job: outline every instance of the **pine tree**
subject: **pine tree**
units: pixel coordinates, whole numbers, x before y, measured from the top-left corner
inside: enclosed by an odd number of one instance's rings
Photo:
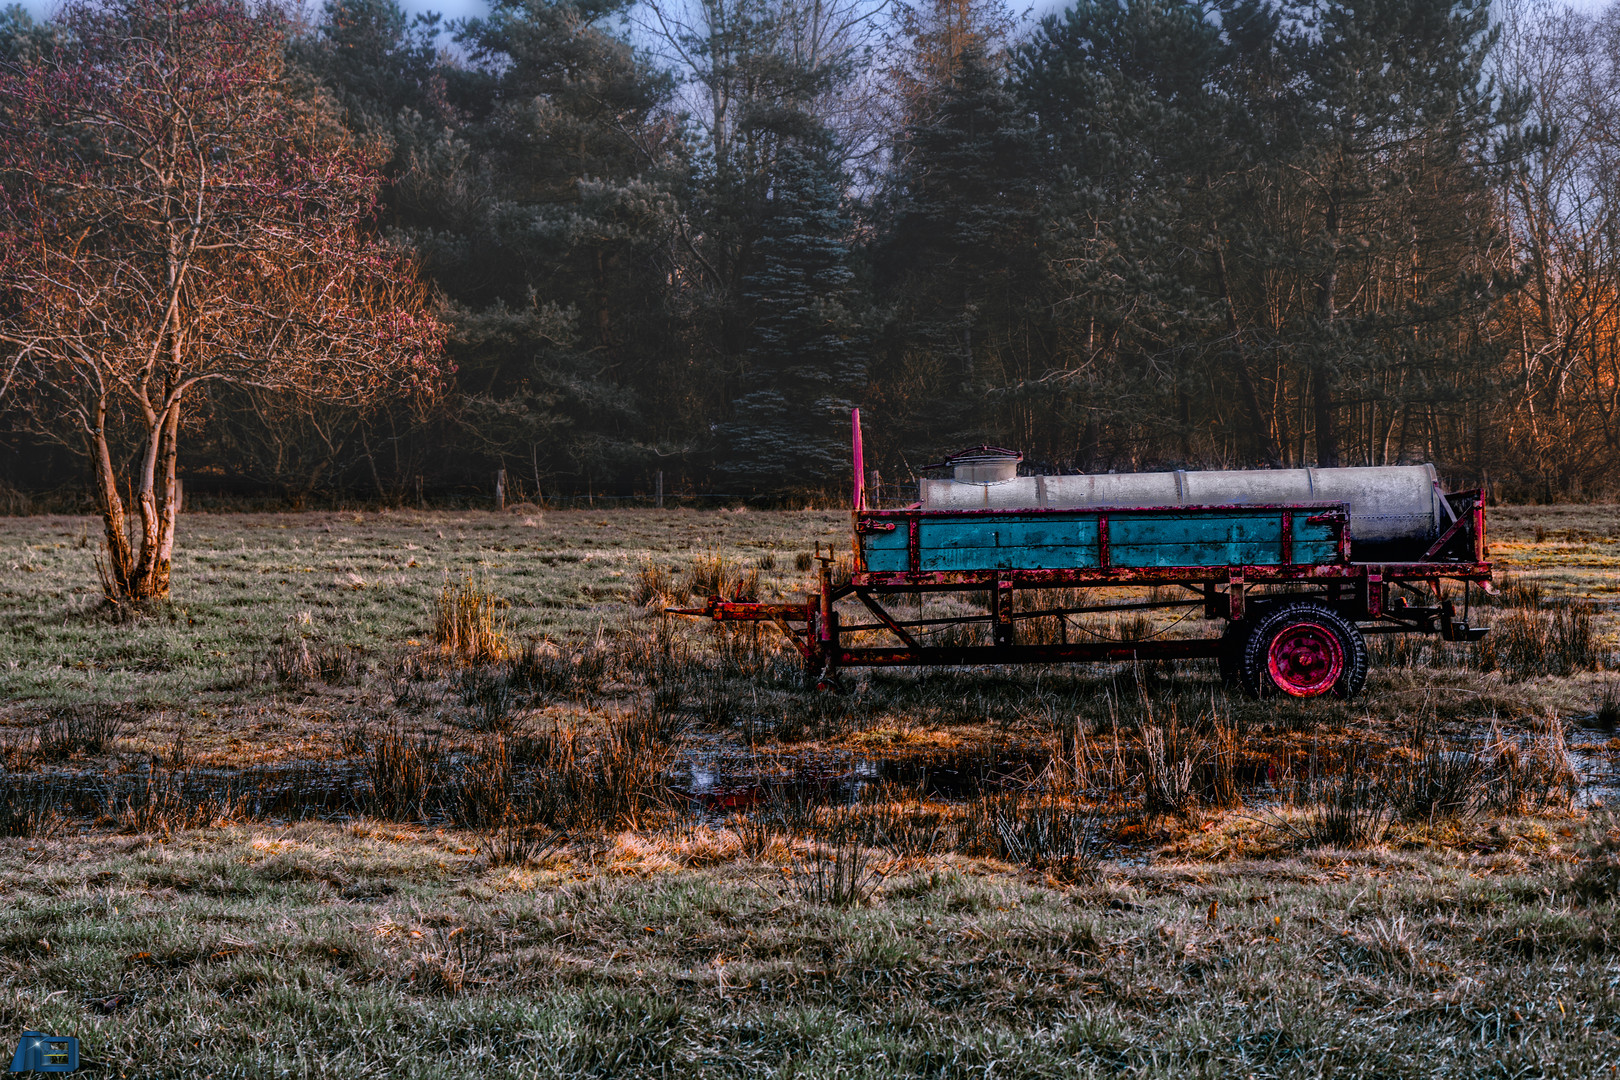
[[[409,24],[393,0],[329,0],[323,32],[309,50],[313,65],[347,104],[350,122],[375,129],[394,147],[393,225],[411,240],[454,311],[458,394],[451,397],[438,437],[467,449],[457,464],[482,476],[500,466],[531,477],[536,486],[581,482],[648,484],[658,453],[688,434],[701,407],[684,375],[682,335],[671,326],[669,241],[674,229],[675,193],[687,175],[679,133],[664,112],[673,85],[610,26],[625,6],[615,0],[493,0],[486,16],[456,24],[465,62],[443,64],[423,44],[434,23]]]
[[[1299,229],[1295,263],[1306,275],[1312,305],[1294,316],[1293,335],[1309,369],[1316,463],[1325,466],[1342,464],[1346,406],[1383,398],[1397,416],[1357,418],[1384,427],[1421,397],[1426,410],[1466,398],[1472,377],[1452,361],[1470,352],[1465,325],[1511,283],[1492,271],[1493,249],[1500,244],[1491,175],[1512,157],[1501,140],[1521,121],[1525,102],[1501,93],[1484,71],[1500,30],[1492,26],[1489,0],[1342,0],[1333,4],[1297,3],[1301,31],[1288,42],[1297,90],[1283,100],[1299,126],[1293,151],[1275,162],[1278,186],[1288,191]]]
[[[1041,125],[1048,261],[1059,319],[1057,383],[1085,388],[1077,404],[1097,422],[1101,458],[1120,468],[1198,462],[1380,462],[1413,453],[1414,432],[1432,440],[1436,418],[1490,387],[1477,374],[1491,364],[1484,313],[1507,284],[1492,272],[1496,241],[1489,159],[1507,160],[1492,144],[1513,129],[1513,102],[1501,99],[1482,75],[1492,38],[1483,0],[1346,0],[1334,3],[1222,0],[1214,8],[1191,0],[1087,0],[1044,22],[1020,57],[1018,85]]]
[[[726,457],[721,469],[736,482],[757,487],[797,486],[824,487],[849,468],[849,412],[864,390],[866,374],[865,341],[853,304],[849,243],[850,223],[841,206],[844,184],[829,160],[825,141],[788,143],[780,152],[760,238],[754,246],[754,270],[745,278],[743,298],[752,316],[740,397],[732,405],[732,419],[723,429]]]
[[[1060,462],[1090,469],[1183,463],[1200,455],[1193,436],[1204,416],[1192,403],[1208,399],[1208,342],[1228,331],[1206,281],[1205,238],[1212,224],[1225,220],[1228,177],[1242,171],[1230,153],[1238,118],[1220,83],[1233,58],[1232,46],[1205,6],[1186,0],[1083,0],[1060,14],[1048,16],[1020,52],[1015,69],[1019,95],[1038,120],[1041,134],[1044,256],[1054,316],[1055,365],[1042,384],[1060,431],[1053,436]],[[1244,19],[1228,17],[1227,27],[1244,25]]]
[[[1021,105],[1006,86],[1000,69],[976,42],[970,42],[957,55],[949,77],[905,134],[898,156],[903,163],[890,197],[889,228],[875,255],[882,296],[894,306],[895,319],[883,351],[881,374],[885,389],[877,410],[903,444],[930,453],[1012,429],[1015,437],[1028,435],[1027,416],[998,417],[987,395],[990,390],[1018,384],[1042,367],[1039,321],[1038,215],[1034,132]]]

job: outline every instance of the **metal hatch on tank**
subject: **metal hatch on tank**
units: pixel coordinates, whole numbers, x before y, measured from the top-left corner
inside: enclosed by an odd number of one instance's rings
[[[1373,633],[1437,633],[1448,640],[1475,640],[1487,631],[1469,624],[1471,586],[1491,589],[1482,491],[1444,492],[1432,465],[1323,469],[1195,471],[1077,476],[1018,476],[1021,453],[980,445],[929,468],[952,471],[949,478],[920,480],[917,502],[898,508],[870,507],[866,492],[859,410],[853,413],[852,573],[836,581],[830,556],[822,556],[819,580],[802,603],[764,603],[714,595],[704,607],[671,612],[723,621],[764,621],[776,625],[802,655],[808,678],[825,687],[842,667],[1216,658],[1223,680],[1255,696],[1351,696],[1361,690],[1369,662],[1364,636]],[[1114,640],[1071,634],[1075,617],[1198,608],[1222,627],[1217,636]],[[983,611],[942,618],[901,618],[894,602],[945,593],[984,598]],[[1157,586],[1186,594],[1173,599],[1130,595]],[[1034,639],[1035,619],[1058,630]],[[1099,589],[1111,592],[1106,602],[1089,602]]]

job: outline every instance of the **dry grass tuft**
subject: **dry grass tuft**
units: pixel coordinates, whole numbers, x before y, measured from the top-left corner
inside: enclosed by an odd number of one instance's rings
[[[194,777],[186,771],[153,769],[135,784],[114,792],[107,798],[103,813],[122,828],[133,833],[166,835],[172,832],[227,824],[250,817],[247,799],[233,793],[228,785],[222,787],[210,776]]]
[[[500,612],[508,605],[469,574],[461,583],[445,583],[438,597],[432,639],[446,652],[469,663],[494,663],[506,658],[509,648],[504,618]]]
[[[796,862],[793,868],[793,885],[800,898],[806,902],[846,908],[868,904],[880,879],[871,866],[869,854],[855,837],[842,837],[829,845],[818,849],[813,857],[802,862]]]
[[[0,837],[32,838],[49,836],[63,825],[64,817],[59,794],[48,784],[31,778],[7,776],[0,778]]]
[[[445,997],[457,996],[488,980],[483,973],[489,956],[487,943],[464,927],[434,927],[423,936],[423,946],[404,964],[403,980],[418,992]]]
[[[308,640],[301,636],[281,640],[272,650],[263,667],[269,681],[298,690],[315,681],[331,686],[360,685],[364,680],[365,665],[358,647],[332,644],[311,649]]]
[[[756,566],[746,570],[721,551],[714,549],[695,557],[689,572],[687,592],[704,597],[719,597],[726,600],[740,602],[758,599],[760,590],[760,569]]]
[[[1194,808],[1196,798],[1192,783],[1201,749],[1173,714],[1166,724],[1144,724],[1140,729],[1145,797],[1144,806],[1149,814],[1183,814]]]
[[[1589,903],[1605,903],[1620,899],[1620,830],[1613,827],[1613,816],[1608,819],[1610,826],[1584,855],[1572,878],[1572,885],[1576,895]]]
[[[1480,671],[1501,671],[1511,681],[1549,675],[1567,676],[1584,671],[1598,670],[1606,664],[1608,653],[1597,630],[1595,614],[1590,605],[1562,599],[1551,606],[1510,610],[1495,621],[1491,632],[1478,645],[1477,660]]]
[[[683,590],[678,584],[673,573],[664,565],[645,559],[638,566],[635,584],[632,591],[632,602],[639,607],[663,606],[673,601],[685,600],[690,590]]]

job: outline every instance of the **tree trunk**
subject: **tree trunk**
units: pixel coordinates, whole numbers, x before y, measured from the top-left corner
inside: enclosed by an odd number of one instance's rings
[[[91,438],[97,476],[97,489],[106,535],[106,562],[99,567],[105,598],[115,605],[168,598],[170,590],[170,572],[177,520],[176,445],[179,405],[177,401],[155,419],[142,460],[135,500],[140,517],[140,542],[137,550],[131,542],[127,512],[120,494],[104,427],[104,407],[98,410],[98,426]]]
[[[1282,455],[1248,367],[1244,346],[1243,329],[1237,318],[1236,307],[1230,291],[1223,245],[1217,232],[1215,243],[1215,252],[1219,285],[1226,310],[1227,329],[1234,341],[1235,367],[1242,399],[1255,437],[1258,455],[1268,467],[1277,468],[1282,465]]]
[[[179,405],[177,401],[168,411],[162,432],[160,483],[158,489],[158,525],[157,548],[149,588],[151,596],[167,598],[170,592],[171,566],[179,508],[180,489],[177,479],[177,442]]]
[[[1339,450],[1333,402],[1334,381],[1331,363],[1326,356],[1326,347],[1332,335],[1336,317],[1337,263],[1337,249],[1340,226],[1339,194],[1336,187],[1328,202],[1325,225],[1328,247],[1328,263],[1319,282],[1319,314],[1323,339],[1319,344],[1312,368],[1312,403],[1318,467],[1330,468],[1339,466]]]
[[[106,403],[103,398],[96,403],[90,449],[94,463],[98,503],[103,517],[105,538],[105,561],[97,559],[104,594],[109,602],[120,603],[124,600],[133,567],[133,561],[125,505],[119,494],[117,481],[106,436]]]
[[[1095,416],[1088,415],[1082,433],[1080,442],[1079,465],[1083,472],[1089,473],[1095,470],[1099,456],[1100,446],[1100,430]]]
[[[1312,402],[1316,441],[1316,462],[1318,467],[1335,468],[1339,466],[1339,451],[1333,410],[1331,377],[1325,365],[1318,364],[1313,373]]]

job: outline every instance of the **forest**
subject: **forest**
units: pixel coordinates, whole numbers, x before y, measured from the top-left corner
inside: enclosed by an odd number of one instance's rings
[[[291,505],[334,497],[397,503],[483,493],[502,469],[514,498],[681,493],[810,498],[846,485],[850,408],[863,410],[869,463],[892,483],[966,444],[1007,445],[1047,472],[1438,462],[1449,481],[1488,484],[1499,499],[1591,498],[1612,492],[1620,448],[1620,6],[1585,12],[1527,0],[1088,0],[1037,17],[976,0],[498,0],[483,19],[410,18],[393,0],[330,0],[317,12],[221,3],[127,0],[36,21],[15,6],[0,16],[1,128],[10,146],[0,169],[0,328],[0,489],[12,503],[117,485],[127,462],[183,479],[189,492],[264,493]],[[210,301],[176,286],[172,302],[214,320],[187,345],[240,360],[171,384],[170,407],[59,397],[36,364],[46,304],[18,286],[32,228],[72,216],[36,194],[100,168],[47,146],[42,71],[58,72],[135,9],[252,46],[255,86],[274,86],[274,137],[260,146],[228,129],[271,122],[248,107],[216,115],[217,159],[349,163],[298,180],[318,203],[338,175],[356,177],[342,198],[255,233],[240,222],[269,195],[241,191],[226,249],[257,254],[214,278],[254,283]],[[110,223],[123,182],[94,181],[74,205],[88,237],[135,235]],[[119,264],[161,293],[162,250],[151,245]],[[302,315],[268,326],[214,315],[279,305]],[[51,340],[96,352],[90,329],[57,321]],[[343,251],[330,280],[283,268]],[[99,311],[78,285],[49,311]],[[134,339],[112,315],[94,341]],[[340,277],[346,314],[327,316]]]

